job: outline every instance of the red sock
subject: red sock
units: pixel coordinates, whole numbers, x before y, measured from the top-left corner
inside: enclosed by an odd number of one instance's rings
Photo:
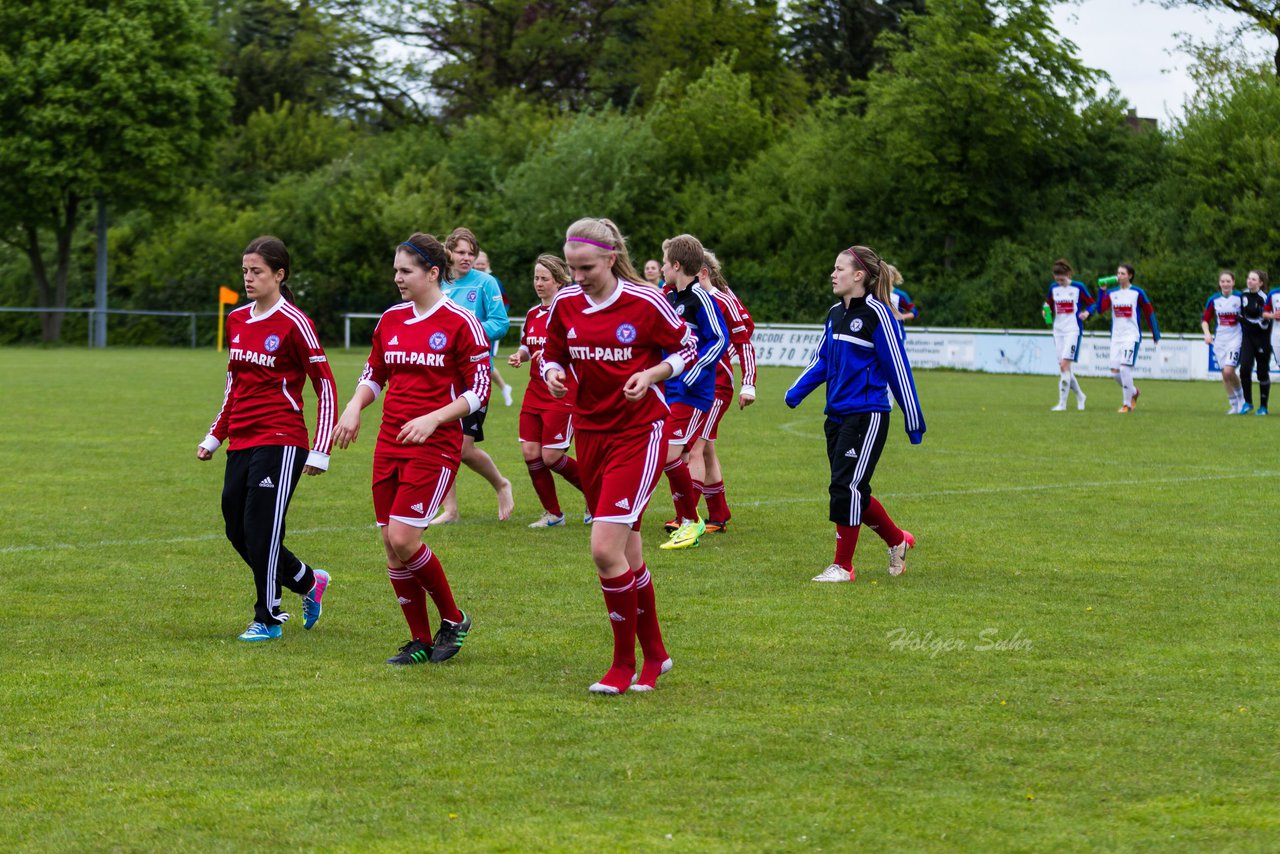
[[[582,492],[582,487],[577,464],[575,459],[565,454],[554,464],[550,468],[554,471],[559,474],[571,485]]]
[[[691,475],[691,481],[694,499],[693,503],[696,513],[699,503],[703,498],[705,492],[705,488],[702,481],[695,479],[694,480]]]
[[[634,574],[629,569],[616,578],[600,579],[603,594],[614,638],[613,663],[607,674],[599,681],[622,692],[629,689],[636,667],[635,649],[637,622],[637,596]]]
[[[406,569],[410,571],[433,600],[442,619],[455,623],[462,622],[462,615],[455,602],[441,563],[431,550],[424,543],[418,552],[406,564]]]
[[[635,581],[637,604],[637,614],[636,633],[647,666],[651,659],[658,665],[668,657],[663,642],[656,609],[655,595],[651,577],[646,565],[642,564],[640,568],[632,570]]]
[[[554,479],[547,467],[540,459],[525,462],[538,499],[546,511],[557,516],[561,515]]]
[[[414,575],[405,568],[388,566],[389,578],[413,638],[427,644],[431,644],[433,638],[426,603],[425,591]]]
[[[852,570],[853,564],[853,556],[857,543],[859,532],[859,526],[837,525],[835,558],[832,562],[846,570]]]
[[[877,533],[889,547],[895,547],[901,544],[905,539],[905,535],[895,524],[875,497],[871,497],[867,508],[863,515],[863,523]]]
[[[678,458],[672,462],[667,464],[663,470],[667,473],[678,520],[691,520],[697,517],[697,493],[694,492],[693,483],[687,464],[682,458]]]
[[[706,485],[703,490],[706,500],[708,511],[708,518],[720,522],[728,522],[731,516],[725,495],[725,489],[723,480],[715,483]]]

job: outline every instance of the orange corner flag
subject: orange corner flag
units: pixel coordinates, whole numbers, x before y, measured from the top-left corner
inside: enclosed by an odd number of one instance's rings
[[[219,288],[219,301],[220,305],[235,304],[239,299],[239,293],[224,286]]]

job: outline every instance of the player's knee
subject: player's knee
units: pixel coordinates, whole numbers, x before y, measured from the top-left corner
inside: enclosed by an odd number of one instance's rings
[[[537,443],[527,442],[522,442],[522,455],[526,463],[531,463],[536,461],[541,457],[545,462],[546,454],[546,450],[541,448]]]
[[[564,450],[560,449],[555,449],[543,447],[541,450],[541,459],[546,466],[551,467],[558,463],[565,454]]]

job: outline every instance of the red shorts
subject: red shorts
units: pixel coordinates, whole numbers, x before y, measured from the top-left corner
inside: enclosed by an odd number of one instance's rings
[[[372,469],[372,493],[376,521],[379,526],[386,526],[392,519],[414,527],[426,528],[455,479],[456,471],[437,455],[396,458],[381,455],[375,450]]]
[[[632,525],[632,530],[638,530],[645,509],[662,473],[666,446],[663,436],[663,421],[656,421],[621,433],[579,430],[575,439],[578,464],[587,506],[597,522],[608,522]]]
[[[670,415],[666,421],[665,439],[670,443],[676,445],[684,445],[700,437],[700,433],[707,414],[684,403],[673,403],[670,408]]]
[[[522,408],[519,417],[519,441],[537,443],[544,448],[565,450],[569,448],[573,435],[571,420],[571,410],[566,408],[553,410],[531,411]]]
[[[718,433],[718,425],[731,406],[733,398],[733,388],[729,387],[723,390],[717,388],[716,395],[711,408],[707,415],[700,437],[710,442],[716,440]]]

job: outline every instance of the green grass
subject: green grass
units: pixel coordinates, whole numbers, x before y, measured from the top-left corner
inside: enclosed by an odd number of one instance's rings
[[[762,368],[760,403],[726,418],[722,447],[734,524],[693,552],[659,552],[657,531],[670,509],[664,482],[646,519],[647,553],[675,669],[653,695],[595,698],[584,690],[607,666],[610,639],[583,525],[529,532],[538,510],[514,441],[517,409],[493,408],[485,446],[517,486],[516,519],[496,524],[492,494],[475,474],[461,475],[462,524],[427,533],[475,627],[464,651],[448,665],[394,670],[383,663],[407,635],[386,578],[367,491],[374,412],[356,449],[335,455],[331,473],[302,483],[290,513],[290,547],[335,575],[322,622],[310,633],[291,621],[280,643],[250,646],[234,640],[251,615],[251,576],[220,535],[221,458],[200,464],[193,453],[220,401],[224,360],[212,352],[0,350],[0,848],[7,850],[659,850],[1273,850],[1280,845],[1280,773],[1276,761],[1279,608],[1273,526],[1275,420],[1227,417],[1219,384],[1145,382],[1138,412],[1122,418],[1115,384],[1086,379],[1090,410],[1051,414],[1056,379],[933,372],[918,377],[930,430],[922,447],[909,447],[896,415],[874,486],[892,516],[920,538],[903,578],[887,578],[882,543],[864,531],[856,585],[810,584],[831,557],[819,395],[793,413],[780,402],[795,369]],[[342,399],[350,393],[362,355],[335,353]],[[571,519],[581,502],[560,484]],[[992,636],[1012,648],[979,649]]]

